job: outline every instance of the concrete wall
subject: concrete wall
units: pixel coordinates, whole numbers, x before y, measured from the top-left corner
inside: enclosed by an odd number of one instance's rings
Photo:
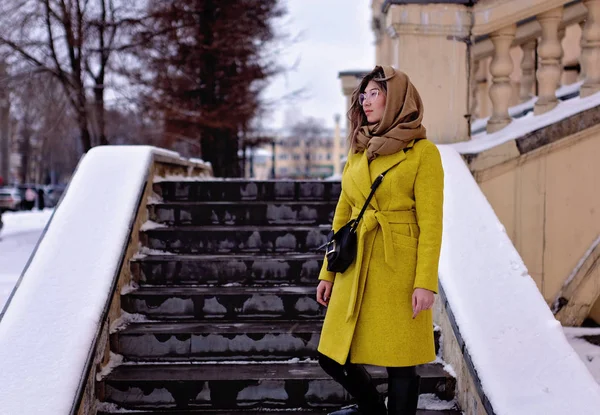
[[[600,235],[600,186],[597,156],[600,152],[600,126],[596,126],[537,149],[508,162],[479,171],[477,175],[481,188],[504,225],[509,236],[515,245],[544,297],[549,302],[553,301],[567,278],[595,239]]]
[[[441,298],[438,298],[434,305],[434,317],[435,323],[441,328],[441,355],[444,361],[451,366],[454,370],[457,383],[456,388],[456,399],[463,413],[470,415],[489,415],[482,402],[476,385],[479,380],[474,379],[465,358],[463,348],[457,338],[451,324],[446,305],[442,303]]]

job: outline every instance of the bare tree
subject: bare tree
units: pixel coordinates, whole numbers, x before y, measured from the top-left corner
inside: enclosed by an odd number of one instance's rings
[[[8,74],[6,68],[6,64],[0,60],[0,175],[5,181],[9,179],[9,166],[10,144],[9,128],[10,120],[9,116],[10,112],[10,98],[8,84],[6,81]]]
[[[46,73],[37,73],[19,81],[18,88],[13,88],[11,93],[13,110],[12,115],[15,128],[15,138],[18,144],[18,154],[20,158],[20,168],[18,181],[46,182],[51,173],[62,175],[70,174],[81,154],[77,146],[72,145],[73,140],[65,140],[65,137],[76,137],[77,125],[72,120],[74,119],[71,108],[61,86],[54,77]]]
[[[240,176],[239,150],[249,126],[262,104],[260,94],[269,79],[279,71],[270,47],[278,37],[272,23],[286,13],[279,0],[173,0],[169,2],[150,0],[149,15],[153,17],[144,24],[144,30],[139,31],[136,38],[141,46],[137,53],[137,59],[144,64],[134,75],[135,82],[145,86],[144,103],[163,119],[165,132],[164,146],[170,148],[180,145],[189,150],[192,155],[201,156],[212,163],[215,174],[221,176]]]
[[[117,44],[119,30],[134,24],[127,12],[131,3],[117,0],[4,0],[0,4],[0,46],[9,51],[15,74],[46,73],[54,77],[61,85],[73,112],[79,129],[79,138],[82,151],[86,152],[95,144],[106,144],[104,96],[108,69],[111,58],[115,52],[126,46]],[[90,132],[90,109],[87,90],[93,84],[94,107],[98,124],[99,138],[93,142]]]

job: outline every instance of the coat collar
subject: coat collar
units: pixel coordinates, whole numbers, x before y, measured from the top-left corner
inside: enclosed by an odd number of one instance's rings
[[[402,150],[395,153],[389,155],[381,156],[376,157],[371,163],[370,169],[371,171],[371,176],[372,182],[378,176],[389,169],[398,164],[406,159],[406,152]],[[409,149],[413,147],[416,141],[414,139],[407,144],[406,149]]]
[[[352,163],[349,166],[349,173],[355,184],[362,194],[365,201],[370,192],[371,181],[370,177],[368,160],[365,151],[360,153],[355,153],[350,156],[348,161]],[[373,199],[370,204],[373,205]]]
[[[385,171],[398,164],[407,158],[404,150],[388,155],[375,157],[370,166],[366,155],[366,151],[359,153],[351,154],[348,161],[350,162],[349,171],[352,178],[366,200],[371,190],[371,184],[375,178]],[[379,210],[375,194],[370,203],[374,209]],[[412,148],[416,140],[412,140],[408,144],[406,148]]]

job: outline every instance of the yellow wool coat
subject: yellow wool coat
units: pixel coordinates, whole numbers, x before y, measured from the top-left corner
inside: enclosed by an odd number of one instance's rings
[[[350,357],[350,362],[386,366],[408,366],[422,364],[435,360],[432,310],[421,311],[416,318],[412,318],[412,296],[414,288],[420,287],[438,293],[438,264],[441,245],[443,200],[443,170],[437,146],[427,139],[410,142],[406,151],[376,157],[370,164],[364,152],[349,155],[342,177],[342,190],[333,219],[333,231],[337,230],[351,219],[357,217],[369,193],[372,182],[380,174],[391,167],[376,192],[358,227],[358,245],[356,261],[343,273],[328,272],[326,258],[318,279],[334,282],[318,348],[319,352],[342,364]]]

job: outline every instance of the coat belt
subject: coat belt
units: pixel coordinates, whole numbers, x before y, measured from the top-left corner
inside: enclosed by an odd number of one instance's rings
[[[382,230],[384,249],[384,255],[385,261],[389,266],[393,257],[393,245],[392,234],[390,224],[395,223],[417,223],[415,212],[412,210],[396,211],[378,211],[371,209],[367,209],[364,214],[359,227],[357,252],[356,263],[354,270],[352,289],[350,295],[346,319],[347,322],[353,317],[356,312],[356,308],[359,292],[362,294],[366,280],[366,275],[371,257],[364,259],[365,245],[367,241],[372,245],[376,234],[376,230],[379,226]],[[360,209],[352,207],[352,218],[355,219],[360,212]]]

